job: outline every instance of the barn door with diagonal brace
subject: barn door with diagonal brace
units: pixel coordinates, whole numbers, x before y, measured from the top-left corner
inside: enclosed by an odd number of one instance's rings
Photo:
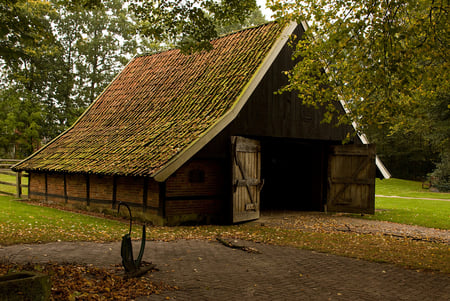
[[[261,149],[259,141],[237,136],[232,137],[232,183],[233,187],[232,200],[232,218],[234,223],[257,219],[260,217],[260,193],[263,183],[261,180]]]
[[[328,182],[327,205],[327,210],[337,212],[369,213],[374,214],[375,192],[375,175],[376,171],[375,158],[375,145],[336,145],[331,147],[330,152],[328,166]]]

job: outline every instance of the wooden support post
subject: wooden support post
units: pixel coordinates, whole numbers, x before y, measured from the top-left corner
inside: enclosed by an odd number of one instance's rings
[[[145,177],[143,179],[143,211],[145,212],[147,208],[148,192],[148,179],[149,178]]]
[[[29,172],[28,175],[28,199],[32,198],[31,197],[31,192],[32,194],[31,189],[32,177],[32,173]]]
[[[20,171],[16,173],[16,196],[17,198],[21,198],[22,194],[22,183],[21,179],[22,177],[22,172]]]
[[[114,174],[113,179],[113,187],[112,204],[112,209],[115,209],[116,208],[117,198],[117,178]]]
[[[160,182],[159,185],[159,208],[158,213],[161,217],[165,218],[166,216],[166,182]]]

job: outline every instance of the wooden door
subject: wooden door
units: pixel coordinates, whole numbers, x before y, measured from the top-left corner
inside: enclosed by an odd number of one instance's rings
[[[260,190],[262,189],[261,172],[261,149],[259,141],[237,136],[232,136],[232,183],[233,187],[232,198],[232,221],[234,223],[257,219],[260,217]]]
[[[330,152],[328,166],[328,182],[327,205],[327,210],[335,212],[368,213],[373,214],[375,206],[375,175],[376,171],[375,158],[375,145],[340,145],[332,146]]]

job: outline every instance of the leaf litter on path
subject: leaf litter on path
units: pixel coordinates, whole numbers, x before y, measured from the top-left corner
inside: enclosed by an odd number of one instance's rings
[[[27,263],[23,264],[8,262],[0,262],[0,275],[14,272],[27,271],[32,271],[46,274],[50,277],[52,285],[51,294],[51,300],[133,300],[138,297],[159,294],[163,291],[178,289],[162,283],[154,283],[149,277],[131,278],[123,278],[123,268],[117,265],[109,268],[101,268],[90,265],[85,265],[73,263],[68,263],[64,264],[51,262],[42,264]]]

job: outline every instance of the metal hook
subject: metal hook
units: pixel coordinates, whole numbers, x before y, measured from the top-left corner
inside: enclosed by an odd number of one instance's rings
[[[130,208],[128,204],[124,202],[120,201],[118,205],[118,209],[117,213],[121,212],[120,211],[120,206],[122,205],[126,206],[127,210],[128,208],[130,219],[130,225],[129,234],[131,237],[132,225],[132,216]]]

